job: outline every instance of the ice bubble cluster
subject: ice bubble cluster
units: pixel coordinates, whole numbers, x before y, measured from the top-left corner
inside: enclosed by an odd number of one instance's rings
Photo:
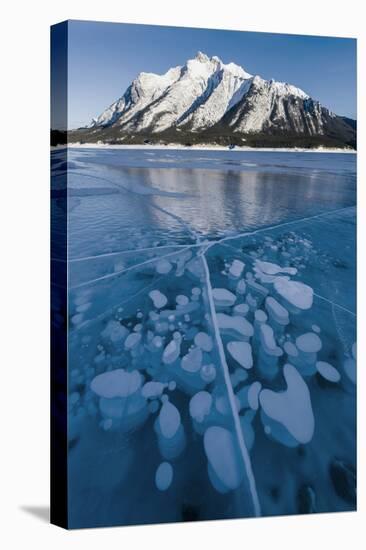
[[[115,320],[110,320],[105,328],[101,334],[102,339],[115,343],[119,342],[124,341],[127,336],[129,332],[128,329]]]
[[[237,248],[225,247],[224,257],[217,258],[215,244],[198,242],[189,250],[159,258],[152,252],[145,272],[148,290],[138,291],[138,307],[134,309],[128,300],[117,308],[113,318],[99,323],[99,339],[94,355],[91,349],[93,339],[84,333],[79,341],[92,356],[86,362],[84,379],[79,364],[71,371],[69,404],[72,415],[83,414],[83,409],[96,419],[104,437],[109,437],[119,431],[130,432],[142,426],[153,426],[153,434],[160,457],[156,463],[155,486],[157,491],[166,491],[173,486],[173,476],[182,479],[177,469],[183,460],[185,447],[192,437],[202,445],[207,461],[208,479],[215,490],[223,494],[238,489],[248,473],[243,455],[243,445],[249,453],[258,445],[297,447],[312,442],[315,422],[310,391],[338,391],[344,384],[352,395],[356,381],[356,344],[346,343],[343,354],[336,354],[331,346],[327,327],[320,329],[320,318],[311,311],[314,299],[313,289],[299,280],[310,246],[307,241],[290,234],[287,240],[268,237],[258,246],[252,241]],[[76,305],[73,320],[77,330],[93,303],[87,294]],[[205,253],[209,274],[206,278],[202,257],[194,252],[197,246],[212,251]],[[298,491],[309,508],[314,505],[310,488]],[[76,420],[69,433],[78,433]],[[246,262],[239,260],[242,252]],[[336,328],[343,334],[343,326]]]

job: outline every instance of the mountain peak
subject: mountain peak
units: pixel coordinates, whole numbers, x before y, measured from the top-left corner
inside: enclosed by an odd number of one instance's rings
[[[194,59],[200,62],[205,63],[209,61],[210,61],[209,55],[208,57],[204,52],[198,51]]]
[[[198,50],[194,58],[188,59],[184,65],[171,68],[164,74],[141,72],[122,96],[90,124],[93,129],[97,128],[127,140],[137,136],[155,136],[169,132],[170,136],[190,136],[185,139],[195,139],[200,134],[205,135],[208,131],[211,138],[217,135],[221,139],[248,139],[252,136],[280,136],[282,140],[284,135],[312,136],[316,140],[328,138],[334,141],[334,135],[339,133],[339,139],[347,143],[353,143],[355,139],[355,130],[340,117],[331,116],[329,112],[302,90],[288,83],[262,79],[259,75],[253,76],[245,71],[243,67],[233,62],[224,63],[218,56],[210,56]]]

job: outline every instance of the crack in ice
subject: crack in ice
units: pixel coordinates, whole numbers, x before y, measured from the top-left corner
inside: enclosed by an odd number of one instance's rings
[[[125,254],[136,254],[140,253],[145,252],[155,251],[163,249],[169,249],[190,248],[202,246],[201,244],[174,244],[170,245],[164,245],[155,247],[151,247],[136,249],[132,249],[113,252],[97,255],[81,257],[76,258],[72,258],[68,260],[71,263],[81,262],[84,261],[117,256]],[[54,259],[57,261],[65,261],[60,259]]]
[[[138,268],[158,261],[165,258],[173,256],[179,254],[179,251],[174,251],[174,252],[146,260],[143,262],[131,266],[122,270],[112,273],[81,283],[70,288],[70,290],[73,290],[96,283],[97,282],[108,280]],[[182,251],[189,250],[189,246],[185,247]]]
[[[288,221],[289,222],[284,222],[257,229],[252,231],[248,231],[234,235],[230,235],[214,241],[210,242],[205,250],[205,252],[211,247],[226,241],[229,240],[234,240],[238,238],[256,235],[266,231],[275,230],[275,229],[302,223],[312,220],[325,217],[325,216],[343,212],[350,209],[354,209],[354,205],[349,207],[345,207],[340,209],[336,209],[329,212],[322,213],[311,216]]]
[[[215,309],[209,270],[206,258],[203,252],[201,256],[205,272],[206,284],[215,338],[217,344],[226,387],[229,399],[230,406],[234,422],[235,430],[239,445],[240,450],[246,473],[253,504],[254,512],[256,516],[260,516],[261,512],[259,500],[257,492],[255,479],[248,450],[245,443],[238,413],[236,406],[235,397],[230,378],[229,368],[227,364],[224,350],[219,328]]]

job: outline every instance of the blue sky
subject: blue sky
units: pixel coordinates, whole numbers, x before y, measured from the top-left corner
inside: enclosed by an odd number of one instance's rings
[[[87,124],[124,93],[129,84],[141,71],[161,73],[166,72],[170,67],[184,64],[187,59],[194,57],[199,50],[210,56],[216,55],[227,63],[232,61],[240,65],[251,74],[258,74],[264,78],[288,82],[301,88],[337,114],[356,118],[356,40],[347,38],[318,37],[233,31],[165,27],[114,23],[71,21],[69,25],[69,129]]]

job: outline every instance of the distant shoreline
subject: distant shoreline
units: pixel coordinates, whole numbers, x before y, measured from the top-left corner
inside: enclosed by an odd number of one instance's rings
[[[237,146],[231,150],[227,147],[215,145],[197,145],[187,146],[174,144],[162,145],[153,145],[149,144],[139,145],[108,144],[100,143],[84,143],[82,144],[77,142],[64,145],[51,146],[51,150],[70,148],[94,148],[98,149],[145,150],[188,150],[211,151],[253,152],[278,152],[301,153],[334,153],[357,154],[357,150],[345,148],[332,148],[320,147],[312,149],[313,148],[284,148],[250,147],[246,146],[240,147]]]

